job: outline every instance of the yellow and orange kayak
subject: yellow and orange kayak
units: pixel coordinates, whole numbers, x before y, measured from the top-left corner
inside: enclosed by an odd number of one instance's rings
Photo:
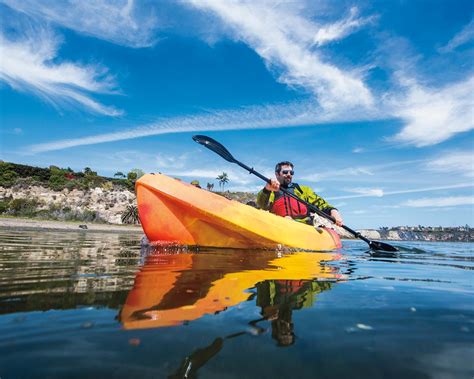
[[[336,249],[341,247],[339,236],[332,230],[310,226],[260,210],[233,200],[229,200],[220,195],[193,186],[176,179],[160,174],[148,174],[141,177],[136,183],[138,210],[141,223],[147,238],[152,242],[160,242],[213,247],[253,249],[265,248],[274,249],[282,246],[301,249],[324,251]]]

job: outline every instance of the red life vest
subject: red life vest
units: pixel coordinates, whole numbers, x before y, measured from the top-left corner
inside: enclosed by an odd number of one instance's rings
[[[271,212],[277,215],[285,217],[285,216],[289,216],[293,218],[302,218],[306,217],[308,212],[306,206],[302,203],[291,197],[287,196],[284,193],[282,196],[275,200],[271,208]]]

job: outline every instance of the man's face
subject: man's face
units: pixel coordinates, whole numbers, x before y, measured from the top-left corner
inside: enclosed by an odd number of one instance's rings
[[[289,165],[283,165],[280,170],[280,171],[276,173],[276,177],[280,184],[281,185],[287,186],[292,182],[293,172],[293,168]]]

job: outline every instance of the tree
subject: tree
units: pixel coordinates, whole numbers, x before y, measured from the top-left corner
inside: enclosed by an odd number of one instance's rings
[[[212,183],[207,183],[207,187],[208,191],[212,191],[214,187],[214,184]]]
[[[85,167],[83,171],[85,173],[83,174],[90,175],[92,172],[91,168],[87,167]]]
[[[116,172],[114,175],[114,177],[119,178],[124,178],[126,177],[124,173],[122,172]]]
[[[140,222],[137,206],[132,205],[128,205],[126,209],[122,212],[121,219],[122,223],[125,224],[139,224]]]
[[[135,168],[131,170],[130,171],[127,175],[127,178],[130,180],[136,180],[140,178],[141,176],[145,175],[144,171],[140,169]]]
[[[225,183],[226,185],[229,181],[229,179],[227,173],[223,172],[222,174],[218,175],[216,179],[219,181],[219,185],[222,191],[224,191]]]

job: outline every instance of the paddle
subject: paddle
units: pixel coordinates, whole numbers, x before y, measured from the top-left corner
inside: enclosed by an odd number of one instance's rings
[[[271,180],[263,175],[234,158],[230,152],[221,144],[212,138],[202,135],[196,135],[192,137],[194,141],[202,145],[221,156],[221,157],[230,162],[238,165],[268,183],[271,183]],[[389,244],[377,241],[373,241],[363,236],[358,232],[344,225],[341,227],[356,237],[366,242],[372,250],[389,251],[398,251],[398,249]],[[328,215],[315,206],[299,198],[294,194],[280,186],[280,190],[289,196],[306,205],[309,209],[322,217],[328,219],[336,224],[336,220],[332,216]]]

